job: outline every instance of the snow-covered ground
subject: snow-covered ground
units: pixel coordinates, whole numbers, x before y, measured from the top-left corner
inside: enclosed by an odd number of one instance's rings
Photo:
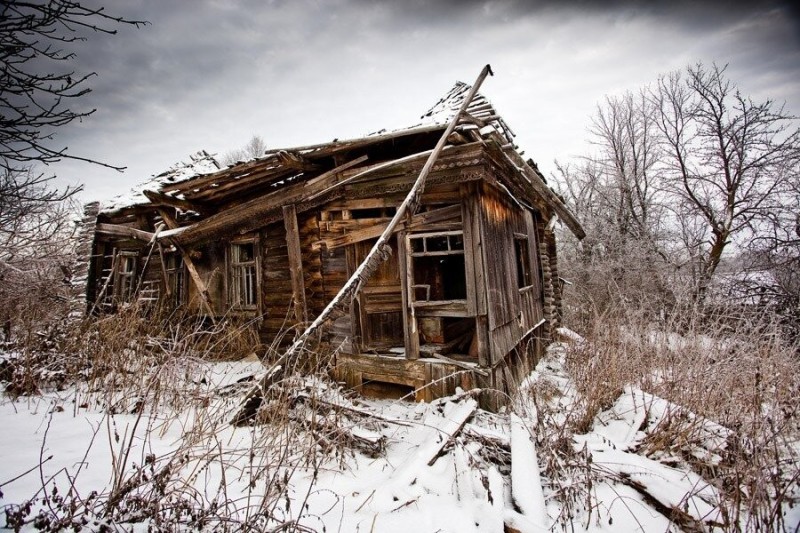
[[[718,491],[684,461],[647,445],[655,434],[677,411],[697,422],[693,452],[701,463],[713,465],[725,448],[728,430],[638,389],[629,386],[611,407],[597,415],[588,433],[558,439],[561,422],[573,406],[577,395],[564,369],[562,347],[557,343],[527,380],[508,412],[494,414],[478,409],[475,395],[467,392],[428,404],[346,397],[326,384],[309,378],[293,383],[292,406],[274,406],[282,427],[260,426],[235,428],[228,423],[251,377],[263,371],[258,362],[212,363],[187,362],[186,374],[195,401],[183,404],[161,401],[156,409],[141,408],[134,397],[110,410],[108,398],[75,387],[34,397],[0,398],[0,505],[21,517],[23,530],[35,528],[34,516],[69,518],[83,516],[86,529],[171,530],[201,526],[208,530],[235,529],[244,521],[260,530],[279,530],[364,532],[449,531],[455,532],[516,530],[649,531],[712,530],[724,524]],[[790,532],[800,525],[800,513],[796,509],[785,516]],[[546,406],[532,391],[536,388],[550,390]],[[17,511],[29,500],[34,500],[29,513]],[[293,425],[316,429],[310,432],[293,429]]]

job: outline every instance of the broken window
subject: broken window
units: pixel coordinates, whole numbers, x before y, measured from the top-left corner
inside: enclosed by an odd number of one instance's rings
[[[411,235],[409,239],[412,262],[412,297],[415,302],[465,300],[467,296],[466,291],[466,283],[464,249],[463,232],[459,231]]]
[[[165,266],[167,289],[169,293],[169,303],[176,307],[185,303],[185,273],[182,255],[175,254],[171,254],[166,256],[165,260],[166,262]]]
[[[375,208],[353,209],[351,211],[351,219],[391,218],[396,212],[396,207],[385,207],[383,208]]]
[[[515,234],[514,238],[515,252],[517,268],[517,284],[520,289],[533,285],[533,277],[531,268],[529,248],[529,242],[526,235],[519,234]]]
[[[258,302],[257,265],[256,244],[255,240],[232,242],[230,249],[230,303],[233,307],[243,309],[256,309]]]
[[[138,253],[133,251],[118,251],[117,253],[115,273],[116,277],[114,289],[114,294],[115,300],[119,303],[130,302],[133,298],[135,290],[136,276],[136,266]]]

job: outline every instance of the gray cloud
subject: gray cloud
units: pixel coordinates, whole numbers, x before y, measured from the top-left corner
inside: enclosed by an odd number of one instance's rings
[[[747,90],[761,98],[771,96],[800,107],[800,63],[796,14],[784,2],[708,4],[625,1],[608,2],[442,1],[311,0],[288,2],[189,0],[135,0],[112,8],[130,18],[146,18],[152,24],[142,29],[122,28],[116,37],[93,35],[77,49],[76,68],[99,74],[91,83],[94,91],[82,104],[98,108],[97,115],[62,132],[58,140],[77,152],[131,167],[124,177],[91,167],[63,163],[55,169],[65,181],[84,180],[91,195],[105,196],[161,170],[199,147],[220,152],[244,143],[254,133],[262,134],[271,146],[302,145],[411,123],[458,79],[470,83],[484,63],[491,62],[497,74],[483,89],[518,133],[521,145],[546,168],[555,156],[562,159],[582,150],[588,116],[602,96],[652,82],[658,74],[698,61],[730,63],[729,73]]]

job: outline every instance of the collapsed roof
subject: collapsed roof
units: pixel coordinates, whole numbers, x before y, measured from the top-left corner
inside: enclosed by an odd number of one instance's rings
[[[201,220],[160,233],[160,237],[184,244],[215,236],[224,230],[246,231],[255,218],[259,224],[280,218],[280,209],[284,204],[302,201],[308,209],[330,198],[341,185],[389,175],[401,165],[424,161],[431,149],[458,111],[471,87],[458,81],[451,90],[421,117],[421,122],[415,126],[388,132],[383,130],[365,137],[297,147],[267,150],[263,156],[222,168],[212,155],[204,151],[193,154],[188,162],[179,164],[133,189],[132,194],[116,199],[101,212],[108,217],[143,207],[171,206],[186,213],[204,215]],[[446,150],[464,150],[477,146],[489,153],[495,163],[510,169],[518,178],[512,196],[525,203],[544,202],[581,239],[584,235],[583,229],[561,200],[548,186],[532,162],[523,160],[513,143],[514,133],[485,97],[477,93],[450,139]],[[242,202],[243,197],[253,198]]]

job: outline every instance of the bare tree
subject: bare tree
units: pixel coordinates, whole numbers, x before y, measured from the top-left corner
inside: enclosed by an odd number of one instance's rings
[[[787,317],[800,311],[800,233],[800,132],[795,118],[771,101],[757,102],[743,95],[726,77],[724,68],[699,65],[661,77],[653,88],[606,99],[596,110],[589,135],[595,151],[576,165],[558,166],[556,180],[561,192],[588,231],[581,249],[566,242],[563,271],[577,279],[597,309],[620,300],[653,298],[654,309],[677,302],[685,292],[690,305],[703,302],[726,250],[736,241],[735,251],[742,255],[737,264],[739,279],[747,265],[760,272],[751,279],[770,281],[753,287],[761,295],[768,293],[785,308]]]
[[[40,167],[66,158],[90,162],[119,170],[123,169],[84,156],[67,153],[66,148],[54,146],[57,129],[89,116],[95,111],[75,108],[76,102],[91,91],[86,83],[95,73],[79,74],[69,68],[74,54],[69,48],[92,33],[114,34],[119,24],[139,26],[146,22],[126,20],[107,14],[102,7],[92,8],[71,0],[24,1],[20,0],[0,0],[0,281],[0,315],[7,338],[12,317],[19,317],[28,304],[40,303],[36,316],[50,304],[43,296],[48,286],[53,297],[60,298],[58,285],[64,278],[59,261],[68,249],[64,240],[70,233],[66,201],[79,191],[80,187],[69,187],[59,190],[51,186],[52,176],[45,176]]]
[[[800,145],[800,132],[793,117],[772,101],[756,102],[742,94],[726,76],[724,67],[699,65],[662,77],[653,93],[665,156],[665,170],[671,186],[677,218],[683,225],[684,245],[695,273],[694,295],[699,302],[703,300],[727,247],[738,236],[752,237],[758,234],[760,224],[775,213],[785,210],[784,204],[790,177],[796,175]]]
[[[557,182],[563,195],[588,232],[580,252],[576,254],[581,264],[574,274],[584,287],[589,287],[595,306],[603,307],[619,298],[642,298],[642,288],[658,299],[662,298],[667,286],[661,264],[666,262],[665,244],[666,226],[664,221],[663,188],[658,168],[661,152],[651,99],[645,89],[635,93],[629,92],[617,97],[608,97],[596,109],[590,130],[590,142],[594,149],[592,155],[584,157],[577,166],[557,166]]]
[[[65,148],[54,148],[52,144],[54,133],[58,128],[91,115],[95,110],[77,110],[72,107],[76,100],[90,92],[86,83],[95,73],[79,74],[64,67],[74,58],[74,54],[65,48],[72,43],[86,40],[85,32],[115,34],[114,24],[144,25],[144,21],[130,21],[106,14],[103,8],[91,8],[69,0],[51,0],[44,2],[30,2],[15,0],[0,0],[0,63],[3,67],[0,73],[0,162],[6,169],[38,163],[52,163],[65,157],[98,163],[94,160],[67,153]]]
[[[226,166],[232,165],[244,161],[264,156],[267,149],[267,145],[263,138],[258,135],[253,135],[249,141],[242,147],[228,152],[221,158],[221,163]]]

